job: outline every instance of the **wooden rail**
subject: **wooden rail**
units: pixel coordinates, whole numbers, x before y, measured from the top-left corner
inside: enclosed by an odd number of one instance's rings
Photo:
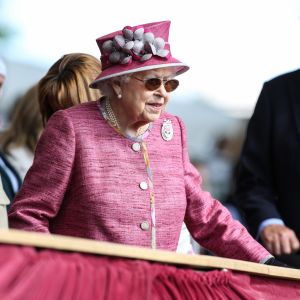
[[[10,229],[11,230],[0,230],[0,244],[9,244],[29,246],[75,252],[87,253],[99,255],[112,256],[134,259],[138,259],[163,263],[171,264],[179,266],[186,266],[190,268],[202,270],[207,269],[229,269],[235,271],[239,271],[261,276],[275,277],[285,279],[300,280],[300,270],[294,269],[269,266],[261,264],[212,256],[200,255],[188,255],[162,250],[155,250],[139,247],[92,240],[58,235],[22,231]]]

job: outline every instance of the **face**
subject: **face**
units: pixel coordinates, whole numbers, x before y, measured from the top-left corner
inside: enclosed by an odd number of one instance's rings
[[[162,69],[151,70],[143,72],[133,73],[128,80],[129,81],[121,84],[121,89],[122,99],[118,102],[122,107],[123,112],[132,123],[138,123],[141,125],[157,120],[165,108],[170,96],[170,92],[168,92],[163,83],[154,90],[149,90],[146,85],[145,80],[154,78],[158,78],[164,81],[174,78],[174,70],[171,68],[160,68]]]

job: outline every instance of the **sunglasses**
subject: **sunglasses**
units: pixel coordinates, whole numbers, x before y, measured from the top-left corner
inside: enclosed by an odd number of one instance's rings
[[[167,92],[171,92],[175,90],[179,85],[179,81],[175,79],[165,80],[159,79],[161,78],[157,78],[141,79],[133,76],[131,77],[135,79],[144,82],[145,86],[149,91],[153,91],[159,88],[163,84],[165,89]]]

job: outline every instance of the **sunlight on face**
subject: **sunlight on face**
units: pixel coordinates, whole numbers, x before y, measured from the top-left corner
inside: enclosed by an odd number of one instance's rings
[[[174,77],[174,68],[161,68],[142,72],[139,72],[131,74],[128,82],[122,86],[123,109],[128,118],[133,122],[137,122],[146,123],[152,122],[158,119],[165,108],[169,100],[170,95],[169,91],[168,93],[162,83],[157,89],[153,90],[149,90],[145,85],[144,79],[145,80],[152,78],[159,78],[163,80],[167,80]]]

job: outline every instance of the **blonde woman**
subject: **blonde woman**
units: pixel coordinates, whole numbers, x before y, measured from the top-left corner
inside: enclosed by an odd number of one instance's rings
[[[39,99],[40,109],[44,125],[55,111],[68,108],[81,103],[98,100],[101,95],[100,91],[89,87],[90,82],[101,72],[101,64],[100,60],[91,55],[83,53],[71,53],[63,56],[51,66],[46,75],[39,81]]]

